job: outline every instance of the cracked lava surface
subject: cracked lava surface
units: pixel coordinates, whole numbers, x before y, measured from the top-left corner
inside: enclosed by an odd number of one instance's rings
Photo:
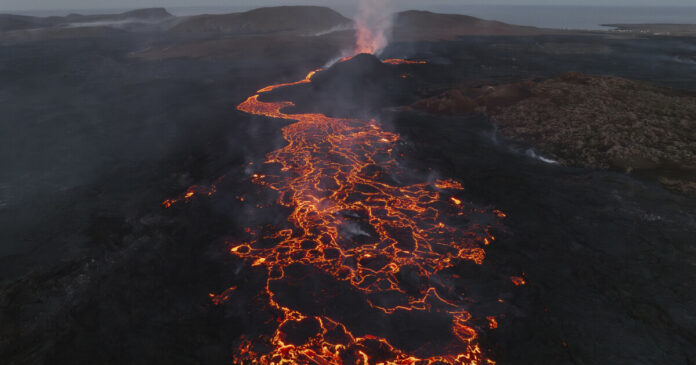
[[[278,193],[277,203],[291,210],[287,227],[246,228],[246,239],[229,243],[230,253],[268,271],[260,296],[276,314],[276,332],[260,338],[243,338],[234,360],[238,363],[283,364],[492,364],[477,343],[478,332],[498,327],[494,317],[489,317],[490,328],[474,325],[466,306],[468,299],[441,282],[458,278],[446,270],[464,260],[482,264],[485,254],[484,248],[494,240],[491,229],[500,225],[505,214],[498,210],[477,207],[459,198],[464,187],[455,180],[433,180],[412,183],[414,176],[398,161],[404,156],[397,151],[400,136],[386,130],[378,121],[334,118],[319,114],[286,114],[282,110],[295,105],[291,102],[266,102],[261,100],[262,95],[279,88],[308,83],[320,70],[315,70],[301,81],[265,87],[238,106],[238,110],[255,115],[294,121],[281,130],[288,145],[267,155],[264,165],[251,179],[255,183]],[[447,326],[445,340],[423,341],[403,348],[396,344],[393,338],[406,335],[399,323],[431,322],[431,316],[441,326]],[[181,198],[164,201],[165,207],[203,195],[213,195],[217,188],[193,186]],[[307,296],[301,287],[316,280],[332,280],[334,285]],[[350,298],[360,298],[363,304],[357,307],[343,306],[334,291],[349,292]],[[237,288],[233,287],[218,295],[211,294],[212,303],[219,305],[228,300]],[[424,63],[391,59],[383,62],[391,65]]]

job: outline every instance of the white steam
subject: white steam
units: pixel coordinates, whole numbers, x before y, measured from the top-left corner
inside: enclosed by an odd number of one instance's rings
[[[388,44],[393,23],[392,11],[390,9],[390,0],[358,0],[358,12],[354,21],[354,25],[356,32],[356,44],[354,54],[364,53],[377,54]]]
[[[559,162],[545,157],[536,153],[533,149],[528,149],[525,154],[530,157],[541,161],[548,164],[559,164]]]
[[[68,23],[63,25],[68,28],[91,27],[108,27],[121,28],[126,27],[130,25],[144,24],[145,25],[154,25],[162,23],[162,20],[157,19],[153,20],[145,20],[137,18],[132,18],[128,19],[112,20],[107,20],[84,22],[80,22]]]
[[[336,32],[345,31],[353,29],[353,26],[349,23],[345,23],[347,24],[340,24],[328,29],[316,32],[311,34],[311,36],[321,36],[329,34]]]

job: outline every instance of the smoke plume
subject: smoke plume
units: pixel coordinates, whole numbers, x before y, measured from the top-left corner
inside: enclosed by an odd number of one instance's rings
[[[390,10],[390,0],[358,0],[358,12],[355,18],[356,41],[355,54],[364,53],[377,54],[388,44],[392,23],[392,13]]]

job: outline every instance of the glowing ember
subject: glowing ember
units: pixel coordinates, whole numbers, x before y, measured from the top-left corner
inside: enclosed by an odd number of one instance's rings
[[[493,213],[497,215],[500,218],[505,218],[508,216],[505,213],[499,210],[493,210]]]
[[[213,293],[209,294],[210,298],[214,305],[219,305],[229,300],[232,293],[234,291],[238,288],[234,287],[231,287],[222,293],[218,295],[214,294]]]
[[[523,277],[513,276],[509,278],[515,286],[519,286],[524,285],[526,284],[526,280]]]
[[[491,329],[495,329],[498,327],[498,323],[495,317],[493,316],[488,316],[486,317],[489,322],[489,328]]]
[[[175,204],[183,201],[187,202],[191,200],[197,195],[204,195],[211,196],[216,193],[217,189],[216,185],[220,182],[225,179],[226,176],[223,176],[215,181],[215,183],[209,186],[200,186],[196,185],[189,187],[185,193],[181,196],[177,198],[164,200],[162,204],[165,208],[170,208]]]

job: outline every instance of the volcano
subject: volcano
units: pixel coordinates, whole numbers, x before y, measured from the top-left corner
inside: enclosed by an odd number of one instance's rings
[[[696,362],[693,275],[696,200],[692,197],[696,76],[691,61],[696,43],[692,38],[521,28],[461,15],[408,11],[363,32],[345,28],[347,18],[327,8],[285,7],[222,15],[169,16],[160,10],[140,11],[142,28],[109,24],[0,30],[0,116],[0,155],[4,164],[0,180],[0,354],[3,363],[98,364],[128,363],[433,365],[438,364],[675,364]]]

